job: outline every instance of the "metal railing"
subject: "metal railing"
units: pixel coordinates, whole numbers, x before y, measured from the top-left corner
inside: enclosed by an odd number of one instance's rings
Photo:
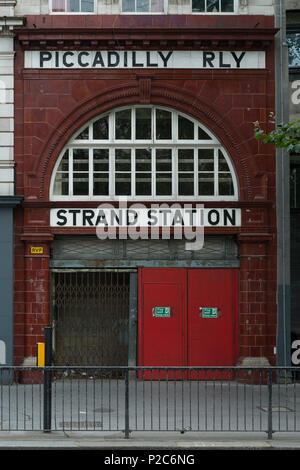
[[[181,433],[195,431],[266,432],[271,440],[273,432],[300,432],[300,384],[297,368],[255,368],[233,367],[197,368],[95,367],[12,367],[0,366],[0,431],[103,431],[123,431],[126,439],[133,431],[176,431]]]

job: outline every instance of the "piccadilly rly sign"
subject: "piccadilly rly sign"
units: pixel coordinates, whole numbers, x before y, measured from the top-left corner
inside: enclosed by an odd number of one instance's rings
[[[24,68],[52,69],[86,69],[143,68],[166,69],[264,69],[266,65],[265,51],[199,51],[195,50],[187,51],[182,50],[168,51],[127,51],[91,50],[93,51],[81,50],[51,51],[25,51],[25,55]]]

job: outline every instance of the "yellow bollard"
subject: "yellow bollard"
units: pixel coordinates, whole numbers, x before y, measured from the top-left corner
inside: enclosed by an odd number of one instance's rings
[[[45,365],[45,343],[37,343],[37,366],[40,367],[44,367]]]

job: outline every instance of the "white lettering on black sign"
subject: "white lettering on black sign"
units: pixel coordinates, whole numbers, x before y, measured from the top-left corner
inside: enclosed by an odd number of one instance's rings
[[[241,69],[258,69],[265,68],[265,51],[103,51],[99,50],[95,51],[78,51],[68,50],[66,51],[25,51],[25,68],[56,69],[84,69],[143,68],[155,68],[170,69],[174,68],[193,69],[220,69],[224,68]]]

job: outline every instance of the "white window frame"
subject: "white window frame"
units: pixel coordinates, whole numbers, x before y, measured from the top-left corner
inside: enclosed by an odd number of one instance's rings
[[[51,201],[115,201],[124,196],[115,194],[115,150],[131,148],[131,195],[125,196],[131,201],[153,201],[157,200],[168,201],[238,201],[238,182],[233,165],[226,150],[211,132],[204,126],[193,118],[173,109],[159,106],[136,105],[129,108],[128,106],[115,109],[108,113],[98,116],[80,128],[62,151],[54,167],[51,178],[49,196]],[[150,140],[136,140],[133,127],[130,140],[117,140],[114,135],[115,123],[115,114],[120,111],[131,108],[131,123],[135,123],[135,112],[136,108],[152,108],[151,116],[152,120],[151,127],[152,135]],[[161,148],[172,149],[172,195],[164,196],[155,194],[156,175],[155,150]],[[73,195],[73,148],[78,149],[89,148],[89,194],[83,196]],[[145,149],[147,145],[151,152],[151,186],[152,192],[151,196],[135,195],[135,187],[136,170],[135,165],[135,149]],[[95,148],[109,149],[109,195],[93,195],[93,152]],[[194,149],[194,194],[189,196],[180,195],[178,189],[179,178],[178,165],[178,149]],[[214,169],[208,172],[214,173],[214,195],[198,195],[198,180],[199,176],[198,161],[198,149],[214,149]],[[230,170],[234,191],[234,195],[218,195],[218,152],[220,148]],[[157,108],[170,112],[172,116],[172,140],[158,140],[153,134],[155,130],[154,122]],[[69,152],[69,195],[57,195],[53,193],[57,169],[67,149]],[[77,136],[89,126],[89,136],[93,138],[93,123],[104,116],[109,116],[109,139],[103,140],[76,140]],[[177,124],[179,115],[194,123],[194,140],[179,140],[177,134]],[[211,140],[198,140],[197,132],[199,126],[211,137]]]
[[[190,0],[189,5],[185,11],[186,6],[182,7],[178,6],[178,13],[172,11],[172,14],[182,14],[205,15],[232,15],[238,13],[238,0],[234,0],[234,8],[232,12],[220,12],[222,11],[214,12],[210,12],[206,11],[200,12],[192,11],[192,0]],[[125,15],[162,15],[169,14],[168,0],[163,0],[163,4],[164,4],[162,12],[154,12],[150,11],[138,12],[137,11],[125,12],[122,9],[122,0],[119,0],[119,10],[120,14]],[[58,12],[52,11],[53,0],[49,0],[49,10],[50,14],[57,15],[93,15],[98,14],[98,1],[94,0],[94,8],[93,12],[68,12],[70,11]],[[65,0],[65,7],[67,1]],[[204,1],[207,3],[207,0]]]
[[[163,11],[159,12],[151,11],[144,11],[140,12],[136,11],[123,11],[123,0],[119,0],[120,12],[123,15],[163,15],[168,13],[168,0],[163,0]],[[134,0],[136,6],[137,0]],[[149,4],[151,4],[151,0],[149,0]]]
[[[233,0],[233,11],[227,12],[218,11],[216,12],[207,12],[209,11],[197,12],[192,10],[192,0],[190,0],[190,13],[194,15],[230,15],[237,14],[238,12],[238,0]],[[207,4],[208,0],[204,0],[205,2],[205,7],[207,10]],[[221,5],[221,0],[219,0],[219,5]]]
[[[176,14],[181,14],[204,15],[236,15],[238,12],[238,7],[239,5],[238,0],[233,0],[233,11],[227,12],[218,11],[216,12],[211,12],[205,11],[201,12],[193,11],[192,8],[192,0],[190,1],[188,6],[184,5],[182,6],[178,5],[177,12],[175,10],[170,12],[168,0],[164,0],[164,5],[163,12],[150,12],[152,11],[138,12],[136,11],[126,12],[122,10],[122,0],[119,0],[120,10],[120,14],[125,15],[141,15],[145,14],[149,15]],[[207,5],[207,0],[205,0],[205,5]],[[222,0],[219,0],[220,5]]]
[[[93,15],[97,14],[97,6],[98,2],[97,0],[93,0],[94,4],[94,8],[92,12],[81,12],[83,11],[76,12],[66,11],[67,0],[64,0],[65,4],[65,10],[64,12],[60,12],[52,11],[53,0],[49,0],[49,10],[50,14],[55,15]],[[81,0],[80,1],[80,8],[81,6]]]

